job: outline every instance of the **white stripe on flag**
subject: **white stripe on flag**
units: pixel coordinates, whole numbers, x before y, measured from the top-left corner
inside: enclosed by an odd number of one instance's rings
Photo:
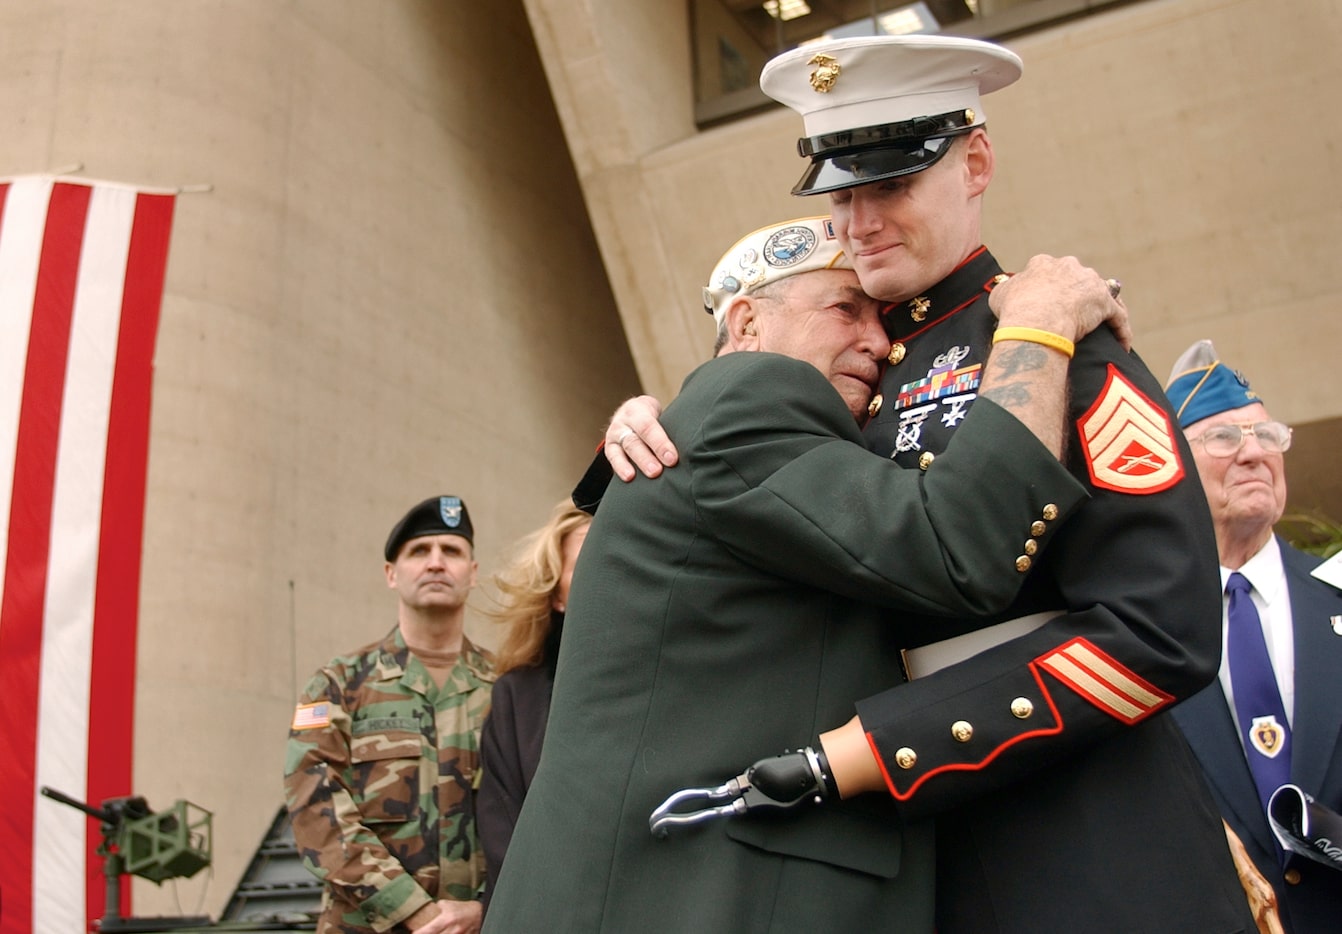
[[[42,652],[38,714],[36,780],[82,800],[87,797],[89,696],[93,641],[93,614],[107,434],[125,271],[137,193],[127,189],[100,187],[93,189],[85,229],[72,317],[53,500],[45,633]],[[73,897],[69,880],[81,878],[84,871],[84,849],[67,845],[93,828],[87,817],[75,809],[40,799],[34,815],[34,931],[78,930],[84,921],[84,899]]]

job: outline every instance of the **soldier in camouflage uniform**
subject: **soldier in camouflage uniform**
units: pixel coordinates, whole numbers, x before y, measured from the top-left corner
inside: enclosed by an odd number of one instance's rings
[[[473,934],[481,924],[480,893],[485,876],[483,855],[477,843],[474,808],[480,730],[487,713],[493,680],[492,657],[471,644],[463,634],[465,599],[477,581],[471,522],[465,506],[457,497],[440,496],[419,503],[393,528],[385,547],[387,584],[399,593],[398,623],[382,640],[331,661],[317,672],[300,696],[292,724],[285,769],[286,797],[297,843],[306,866],[326,884],[319,933],[394,932]]]

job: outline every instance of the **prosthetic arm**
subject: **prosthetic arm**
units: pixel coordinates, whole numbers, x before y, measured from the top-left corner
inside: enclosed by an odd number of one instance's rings
[[[742,773],[719,786],[710,788],[686,788],[672,794],[652,812],[649,822],[652,834],[664,839],[673,827],[698,823],[724,816],[739,816],[753,810],[787,810],[807,803],[820,804],[824,799],[839,795],[825,755],[809,746],[755,762]],[[698,806],[691,810],[682,810],[689,805]]]

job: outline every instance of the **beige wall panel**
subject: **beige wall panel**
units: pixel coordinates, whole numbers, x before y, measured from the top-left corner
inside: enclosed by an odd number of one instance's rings
[[[135,888],[138,913],[218,912],[281,800],[280,769],[295,692],[324,659],[380,637],[394,621],[394,602],[382,579],[381,542],[404,509],[426,495],[454,491],[470,505],[484,579],[516,539],[539,524],[584,468],[608,412],[639,385],[521,5],[348,0],[30,4],[0,1],[0,104],[21,119],[0,141],[0,175],[83,164],[86,176],[166,186],[207,183],[213,190],[178,199],[156,360],[141,608],[134,789],[160,808],[183,796],[215,813],[214,879]],[[489,645],[500,635],[475,613],[468,630]]]

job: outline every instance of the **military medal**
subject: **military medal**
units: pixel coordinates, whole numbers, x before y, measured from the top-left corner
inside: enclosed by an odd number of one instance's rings
[[[1281,726],[1273,715],[1261,717],[1255,717],[1249,733],[1250,740],[1254,748],[1262,755],[1268,758],[1274,758],[1281,752],[1285,734]]]

